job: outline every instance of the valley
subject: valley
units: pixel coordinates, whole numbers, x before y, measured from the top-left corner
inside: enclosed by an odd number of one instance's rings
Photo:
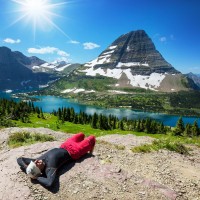
[[[78,75],[73,73],[66,77],[61,79],[48,87],[39,91],[40,92],[31,93],[31,95],[53,95],[71,99],[82,104],[98,106],[106,108],[125,108],[142,111],[149,112],[155,112],[169,114],[173,115],[190,116],[200,116],[200,102],[199,104],[200,92],[198,91],[184,91],[167,93],[165,92],[158,92],[141,88],[132,88],[128,87],[122,88],[116,88],[115,85],[117,81],[112,78],[100,76],[93,77],[82,75]]]
[[[6,75],[2,77],[2,83],[0,86],[8,91],[14,89],[31,89],[36,88],[36,92],[30,92],[28,94],[16,94],[14,98],[18,97],[23,100],[32,100],[37,101],[37,98],[30,96],[43,95],[50,95],[70,99],[81,104],[86,105],[98,106],[102,108],[123,108],[146,112],[163,113],[172,115],[200,117],[200,106],[199,99],[200,95],[198,81],[198,77],[192,74],[184,75],[167,62],[156,48],[153,42],[144,30],[138,30],[129,32],[120,36],[113,42],[95,59],[82,65],[78,64],[71,64],[64,61],[58,61],[49,63],[34,56],[28,57],[17,51],[12,51],[5,47],[0,47],[0,71]],[[21,79],[13,75],[15,70],[20,74],[24,74]],[[9,69],[9,73],[4,72],[7,67]],[[8,83],[9,81],[13,83],[10,86]],[[49,77],[45,79],[40,76]]]

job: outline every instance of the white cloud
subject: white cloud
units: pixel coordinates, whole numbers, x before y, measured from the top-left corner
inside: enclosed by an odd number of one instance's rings
[[[17,44],[21,42],[21,40],[19,39],[15,40],[10,38],[7,38],[3,40],[5,43],[13,44]]]
[[[28,49],[28,53],[44,54],[52,54],[56,52],[57,50],[57,48],[53,47],[46,47],[38,49],[36,48],[30,48]]]
[[[56,58],[54,62],[58,62],[65,61],[67,63],[73,62],[71,61],[73,60],[66,57],[59,57],[57,58]]]
[[[84,49],[91,50],[97,48],[101,47],[100,46],[100,45],[90,42],[85,42],[87,43],[83,43]]]
[[[159,40],[162,42],[166,42],[167,40],[167,38],[165,37],[161,37]]]
[[[70,54],[69,54],[64,51],[58,50],[57,53],[59,56],[66,57],[70,56]]]
[[[70,40],[69,43],[74,44],[80,44],[80,42],[75,40]]]
[[[60,56],[65,57],[67,57],[71,55],[66,52],[54,47],[51,47],[47,46],[49,47],[37,48],[39,49],[35,48],[30,48],[28,49],[28,53],[37,54],[55,54],[55,53]]]

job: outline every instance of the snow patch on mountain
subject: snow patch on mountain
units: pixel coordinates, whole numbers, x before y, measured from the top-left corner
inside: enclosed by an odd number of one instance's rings
[[[117,68],[111,69],[107,68],[107,69],[100,68],[94,69],[94,67],[90,67],[90,68],[83,70],[80,72],[84,72],[89,76],[95,76],[98,74],[103,76],[110,77],[117,79],[120,79],[123,73],[127,76],[128,80],[128,83],[134,87],[140,87],[146,89],[156,90],[156,88],[158,88],[165,77],[165,74],[153,73],[149,75],[133,75],[130,68],[126,69]]]
[[[9,89],[5,90],[5,93],[12,93],[14,91],[12,90]]]
[[[107,52],[106,52],[102,54],[102,55],[95,59],[90,62],[86,63],[85,66],[92,67],[96,65],[108,63],[111,61],[110,58],[112,54],[114,51],[115,50]],[[128,67],[142,66],[149,67],[149,64],[145,62],[146,63],[134,62],[130,62],[126,63],[118,62],[118,64],[116,66],[117,68]]]
[[[147,63],[134,62],[124,63],[120,62],[115,66],[118,68],[120,68],[124,66],[125,67],[129,67],[140,66],[144,66],[148,67],[150,65]]]
[[[135,75],[133,76],[130,71],[130,69],[128,69],[126,74],[130,81],[130,83],[132,86],[139,87],[146,89],[150,89],[154,90],[159,87],[162,81],[165,77],[165,75],[164,74],[154,73],[150,74],[149,76],[139,75]]]
[[[42,72],[46,72],[50,70],[58,71],[59,72],[63,71],[63,70],[73,64],[69,63],[68,64],[63,61],[61,62],[57,62],[47,63],[47,62],[41,65],[35,66],[32,67],[33,70],[40,70]]]
[[[101,56],[95,59],[90,62],[86,63],[85,66],[92,67],[95,65],[100,64],[109,63],[110,61],[110,55],[104,55],[106,56]]]
[[[52,69],[56,67],[54,64],[49,63],[45,63],[39,66],[47,68]]]
[[[102,54],[103,55],[111,54],[114,53],[114,50],[110,51],[109,51]]]
[[[118,47],[116,46],[110,46],[108,49],[112,51],[108,51],[104,53],[95,59],[90,62],[86,63],[85,66],[93,67],[94,66],[100,64],[110,63],[111,62],[110,58],[111,56],[115,51],[114,49]]]
[[[122,91],[116,90],[109,90],[107,91],[112,93],[119,94],[128,94],[130,93]]]
[[[64,65],[63,67],[56,68],[55,70],[60,72],[61,71],[62,71],[66,68],[70,66],[72,64],[66,64],[68,65]]]
[[[72,89],[68,89],[61,91],[62,94],[69,93],[81,93],[79,92],[92,93],[96,91],[92,90],[86,90],[83,88],[70,88]]]
[[[38,66],[33,66],[32,69],[35,70],[41,68]]]
[[[112,49],[110,50],[115,49],[117,48],[117,45],[113,46],[111,46],[107,49]]]

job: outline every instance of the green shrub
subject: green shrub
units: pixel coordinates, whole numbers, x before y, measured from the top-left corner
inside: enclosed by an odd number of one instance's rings
[[[132,151],[133,152],[138,153],[142,152],[140,153],[148,153],[152,151],[151,145],[149,145],[143,144],[145,145],[138,146],[131,149]]]
[[[134,152],[141,152],[146,153],[154,151],[157,151],[161,149],[167,149],[167,150],[176,152],[182,154],[186,155],[189,154],[189,149],[183,145],[183,144],[179,142],[175,142],[168,139],[162,139],[158,140],[154,140],[152,144],[147,144],[132,148],[131,150]]]
[[[32,144],[37,143],[35,142],[39,142],[54,141],[55,140],[53,136],[49,136],[49,135],[33,133],[25,132],[17,132],[11,135],[10,136],[8,140],[8,145],[13,148],[15,148],[21,146]]]

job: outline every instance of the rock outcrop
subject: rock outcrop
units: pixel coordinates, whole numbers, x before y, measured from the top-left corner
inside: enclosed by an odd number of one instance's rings
[[[80,199],[85,200],[91,199],[120,200],[122,199],[127,200],[133,199],[137,200],[141,199],[156,200],[154,199],[173,200],[199,199],[200,193],[200,152],[199,148],[191,147],[193,150],[191,155],[186,156],[164,150],[158,152],[154,152],[146,154],[138,153],[134,153],[130,151],[131,147],[147,143],[151,143],[153,139],[148,137],[139,137],[132,135],[110,135],[97,138],[97,142],[93,156],[88,155],[78,161],[67,164],[60,170],[57,178],[52,188],[48,189],[43,187],[35,181],[31,181],[20,169],[15,159],[20,156],[32,157],[36,158],[40,155],[52,148],[58,147],[63,140],[71,135],[65,133],[52,131],[44,128],[34,129],[29,129],[9,128],[7,129],[2,129],[0,133],[0,144],[1,148],[0,153],[0,199],[8,200],[12,199],[29,200],[59,200],[63,199],[74,200]],[[15,149],[9,149],[6,143],[9,135],[21,131],[28,131],[38,133],[54,135],[58,141],[51,142],[39,143],[29,146],[20,147]]]

